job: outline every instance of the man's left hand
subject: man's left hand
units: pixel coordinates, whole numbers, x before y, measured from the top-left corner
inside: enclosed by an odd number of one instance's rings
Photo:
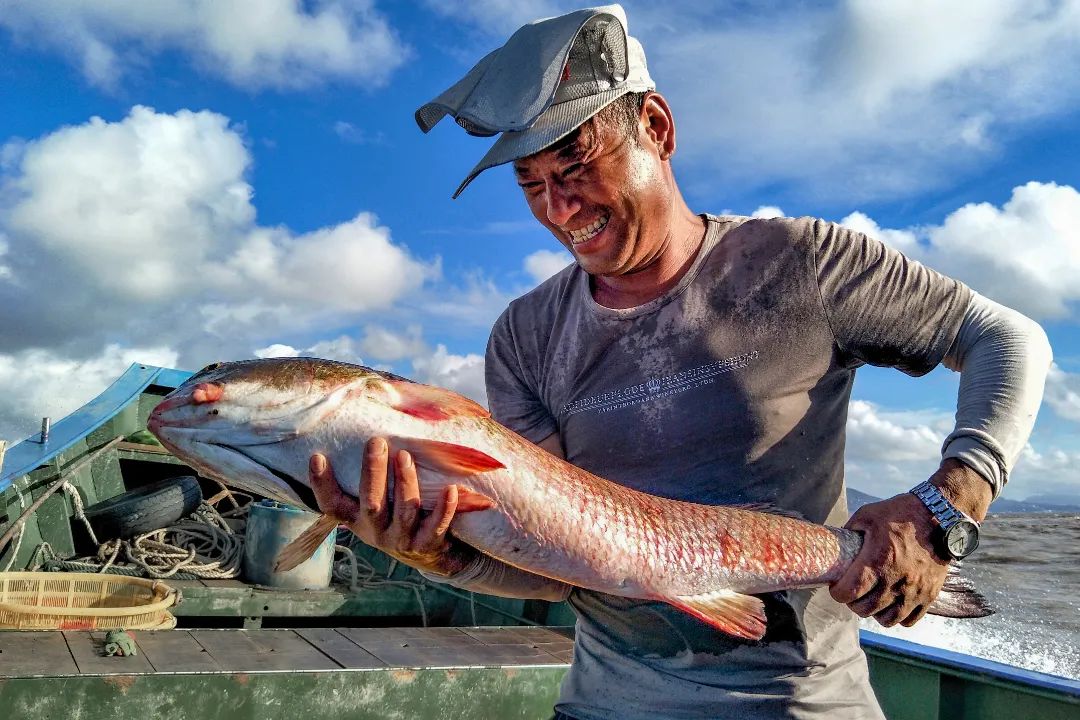
[[[846,604],[861,617],[873,617],[883,626],[890,627],[898,623],[910,627],[925,615],[928,607],[936,598],[947,576],[949,563],[935,552],[932,538],[937,526],[929,510],[910,492],[889,499],[862,506],[844,527],[864,533],[864,545],[845,574],[830,586],[831,595],[837,601]],[[957,507],[978,520],[982,520],[989,505],[991,494],[989,484],[979,475],[958,461],[950,459],[943,462],[941,468],[931,479]]]

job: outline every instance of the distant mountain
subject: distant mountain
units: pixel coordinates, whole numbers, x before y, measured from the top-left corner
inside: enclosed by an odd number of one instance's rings
[[[1023,501],[1017,501],[1001,498],[992,503],[989,512],[997,514],[1020,513],[1061,512],[1080,512],[1080,498],[1064,495],[1038,495]],[[859,508],[866,504],[878,501],[882,499],[849,487],[847,491],[847,501],[849,510],[852,514]]]

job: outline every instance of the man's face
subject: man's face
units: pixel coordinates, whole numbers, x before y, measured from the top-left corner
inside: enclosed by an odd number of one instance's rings
[[[625,130],[611,123],[589,122],[565,141],[514,163],[515,174],[532,212],[576,258],[579,265],[591,275],[614,276],[627,274],[649,266],[665,245],[671,213],[671,189],[658,152],[638,125],[639,141],[628,137]]]

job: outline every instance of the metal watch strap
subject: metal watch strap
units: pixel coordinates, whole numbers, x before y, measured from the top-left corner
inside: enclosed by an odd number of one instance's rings
[[[934,516],[942,530],[946,530],[960,520],[968,517],[955,508],[949,500],[941,493],[939,489],[928,481],[924,481],[910,490],[911,493],[918,497]]]

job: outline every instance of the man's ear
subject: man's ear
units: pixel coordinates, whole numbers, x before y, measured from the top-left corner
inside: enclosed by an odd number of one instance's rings
[[[648,92],[643,100],[639,122],[639,128],[643,134],[642,141],[655,148],[661,160],[669,160],[676,150],[676,137],[674,119],[670,108],[665,98],[657,92]]]

